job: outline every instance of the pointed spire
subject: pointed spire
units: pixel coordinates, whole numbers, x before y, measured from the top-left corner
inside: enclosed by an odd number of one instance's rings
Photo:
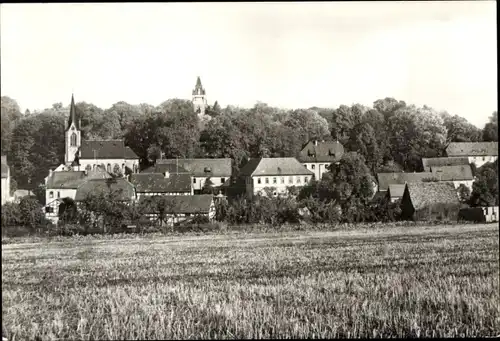
[[[201,81],[199,76],[197,77],[196,88],[202,88],[202,86]]]
[[[198,75],[195,88],[192,93],[194,95],[205,95],[205,91],[202,86],[200,77]]]
[[[70,114],[69,116],[67,129],[69,129],[71,126],[74,121],[74,123],[76,128],[79,129],[80,129],[80,120],[77,119],[76,112],[76,108],[73,95],[72,93],[70,108]]]

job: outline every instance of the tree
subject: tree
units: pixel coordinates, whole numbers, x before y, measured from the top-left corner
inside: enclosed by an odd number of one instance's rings
[[[10,152],[12,139],[13,130],[20,121],[22,117],[18,103],[13,99],[6,96],[1,96],[1,151],[2,155],[8,154]]]
[[[214,187],[214,185],[210,178],[211,177],[207,178],[201,191],[202,194],[216,194],[216,190]]]
[[[124,134],[128,130],[130,125],[132,124],[134,120],[142,115],[141,108],[137,106],[129,104],[123,101],[121,101],[114,104],[108,109],[104,110],[104,115],[108,115],[108,114],[112,115],[113,119],[117,118],[122,134]]]
[[[21,221],[23,225],[33,229],[42,225],[45,221],[45,217],[40,204],[37,199],[31,196],[22,197],[19,204],[19,209],[21,216]]]
[[[360,123],[355,126],[351,131],[349,140],[347,144],[347,149],[351,151],[355,151],[361,154],[366,160],[366,164],[372,173],[375,174],[377,169],[382,162],[382,155],[379,148],[377,141],[375,132],[373,128],[367,123]]]
[[[383,115],[386,121],[390,119],[397,111],[405,107],[406,107],[406,103],[403,101],[399,101],[393,98],[386,97],[386,98],[378,100],[373,103],[373,108]]]
[[[77,207],[75,201],[71,198],[67,197],[60,200],[62,201],[60,205],[59,204],[58,215],[60,220],[63,224],[66,223],[72,223],[77,222],[78,217],[77,212]]]
[[[498,115],[496,110],[489,119],[489,121],[485,126],[482,132],[483,141],[488,142],[497,142],[498,140]]]
[[[498,172],[498,160],[493,163],[487,163],[478,169],[477,168],[476,180],[473,182],[472,191],[470,198],[470,206],[498,206],[499,202]]]
[[[19,204],[10,202],[6,202],[1,208],[2,209],[1,220],[2,227],[11,226],[18,226],[23,224],[22,217]]]
[[[328,127],[328,123],[326,119],[320,116],[317,112],[313,110],[309,110],[299,109],[300,110],[295,110],[290,113],[284,123],[285,126],[291,128],[295,134],[299,137],[299,140],[302,144],[312,139],[320,139],[329,134]],[[298,152],[299,150],[295,151]]]
[[[442,112],[440,115],[447,130],[446,146],[453,142],[477,142],[481,141],[482,133],[480,129],[469,123],[466,119],[461,117],[457,115],[452,116],[446,112]]]
[[[463,184],[459,184],[461,185],[457,188],[457,190],[459,197],[461,203],[468,203],[470,199],[471,192],[469,188]]]
[[[353,116],[351,110],[351,108],[345,105],[341,105],[338,109],[334,110],[332,116],[332,120],[330,128],[331,130],[331,135],[334,139],[339,140],[342,144],[346,143],[349,137],[349,133],[353,126],[354,125],[353,120]]]

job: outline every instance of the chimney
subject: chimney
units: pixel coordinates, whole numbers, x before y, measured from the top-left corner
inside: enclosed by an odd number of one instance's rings
[[[169,178],[170,176],[170,174],[167,170],[164,174],[165,178]]]
[[[51,176],[53,172],[53,170],[51,169],[49,169],[49,176]]]

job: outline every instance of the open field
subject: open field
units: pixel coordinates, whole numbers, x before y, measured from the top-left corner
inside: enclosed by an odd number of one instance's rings
[[[4,335],[11,340],[40,339],[149,339],[260,338],[294,337],[301,338],[440,336],[494,336],[500,334],[499,279],[499,224],[482,225],[415,227],[349,231],[242,234],[116,239],[69,238],[61,242],[23,243],[2,245],[2,322]]]

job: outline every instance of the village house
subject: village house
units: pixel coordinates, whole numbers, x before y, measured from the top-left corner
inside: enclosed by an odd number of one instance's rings
[[[1,204],[2,206],[6,203],[10,201],[11,197],[10,192],[10,183],[11,179],[10,172],[10,167],[8,166],[7,159],[5,155],[2,155],[1,158]]]
[[[46,190],[45,197],[45,214],[46,218],[56,224],[57,224],[59,217],[59,207],[62,202],[62,199],[67,198],[75,200],[77,189],[86,182],[91,179],[104,179],[112,177],[107,172],[103,171],[88,172],[84,171],[58,171],[60,172],[50,171],[48,176],[45,179],[45,186]]]
[[[422,163],[424,171],[425,172],[431,172],[432,168],[433,167],[448,166],[469,165],[469,158],[467,157],[440,157],[436,158],[422,158]]]
[[[402,219],[407,220],[419,221],[426,220],[457,220],[461,205],[455,188],[452,183],[440,182],[416,182],[406,184],[403,196],[401,200],[401,215]]]
[[[446,149],[446,153],[448,157],[468,157],[469,163],[474,163],[476,166],[478,168],[488,162],[494,162],[498,157],[498,142],[451,142]]]
[[[131,173],[137,173],[139,170],[139,158],[129,147],[124,145],[124,140],[120,139],[116,140],[82,140],[81,135],[81,120],[77,114],[77,109],[74,102],[74,98],[72,95],[70,107],[70,113],[65,134],[65,167],[57,167],[66,170],[70,169],[79,171],[82,170],[93,171],[99,166],[104,167],[108,173],[122,174]]]
[[[283,158],[260,158],[250,159],[246,165],[240,170],[240,176],[244,178],[245,182],[246,192],[248,196],[257,195],[267,195],[266,189],[272,190],[272,195],[287,195],[289,187],[296,187],[300,188],[308,184],[313,179],[314,173],[306,168],[296,158],[288,157]]]
[[[426,179],[432,179],[434,175],[430,172],[408,173],[401,172],[399,173],[377,173],[378,187],[378,192],[384,192],[388,190],[390,184],[399,184],[403,185],[407,183],[420,182]]]
[[[448,182],[453,183],[454,187],[457,188],[462,184],[469,188],[472,193],[472,185],[474,181],[474,177],[472,173],[471,165],[455,165],[453,166],[432,166],[432,173],[434,178],[441,182]]]
[[[214,196],[205,194],[206,195],[194,195],[190,196],[186,195],[176,196],[165,196],[161,197],[157,196],[149,197],[143,196],[139,201],[139,205],[141,205],[146,213],[146,216],[152,221],[156,221],[159,217],[158,203],[165,206],[161,208],[165,215],[163,218],[168,225],[171,225],[190,220],[196,217],[206,217],[210,222],[215,218],[216,212]]]
[[[339,162],[344,153],[344,148],[342,144],[337,141],[326,141],[310,140],[300,151],[297,159],[303,164],[305,168],[313,172],[315,180],[321,180],[323,174],[329,171],[328,168],[331,164]]]
[[[187,171],[191,175],[192,179],[191,181],[194,194],[200,194],[205,185],[206,181],[209,179],[213,187],[221,189],[228,185],[229,185],[232,174],[232,160],[229,158],[220,158],[218,159],[157,159],[156,162],[155,169],[161,172],[163,165],[168,164],[177,167],[179,166]]]
[[[129,180],[134,185],[135,189],[136,199],[140,199],[141,196],[172,195],[193,195],[193,189],[191,185],[191,177],[189,173],[177,174],[171,174],[168,172],[163,173],[145,173],[131,174]]]

